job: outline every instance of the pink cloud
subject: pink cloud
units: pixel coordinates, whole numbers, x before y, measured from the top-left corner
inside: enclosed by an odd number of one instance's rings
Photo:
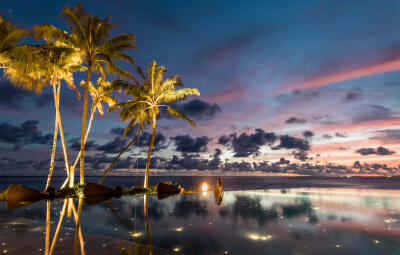
[[[396,58],[373,63],[371,64],[349,70],[350,69],[343,70],[328,74],[322,73],[309,78],[299,84],[294,82],[285,84],[273,93],[276,95],[295,89],[319,88],[329,84],[335,83],[362,77],[391,72],[400,70],[400,59]]]

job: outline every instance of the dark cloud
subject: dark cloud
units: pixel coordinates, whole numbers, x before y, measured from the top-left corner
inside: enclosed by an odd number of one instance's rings
[[[370,138],[372,140],[391,141],[400,141],[400,129],[386,129],[388,130],[383,130],[375,131],[374,133],[378,134],[377,135]]]
[[[251,155],[258,156],[259,154],[259,150],[261,146],[266,145],[272,146],[277,138],[274,133],[267,133],[261,129],[255,129],[255,133],[249,135],[246,133],[242,133],[238,138],[236,133],[233,133],[228,136],[225,135],[220,137],[218,140],[218,143],[226,146],[230,146],[230,149],[233,149],[234,153],[234,157],[247,157]]]
[[[335,135],[337,137],[344,138],[348,137],[348,135],[344,133],[336,132]]]
[[[20,88],[13,87],[12,85],[5,81],[1,81],[3,82],[0,82],[0,105],[3,107],[20,111],[24,110],[23,100],[28,97],[31,97],[34,92],[27,91]]]
[[[168,144],[167,143],[167,138],[161,133],[156,133],[155,138],[153,145],[152,152],[156,152],[161,150],[167,148]],[[149,147],[151,142],[152,134],[145,132],[143,132],[139,137],[139,146],[142,147]]]
[[[38,107],[36,108],[42,108],[49,105],[53,105],[54,107],[54,95],[52,94],[47,94],[41,93],[43,94],[37,95],[34,98],[33,96],[31,101]]]
[[[152,150],[152,152],[156,152],[166,148],[168,147],[167,139],[162,133],[158,132],[157,131],[155,138]],[[139,147],[149,147],[151,141],[152,135],[152,133],[144,132],[140,134],[139,139]],[[119,135],[122,139],[124,132],[125,129],[121,127],[116,127],[118,128],[112,128],[110,131],[111,134]],[[131,129],[127,132],[126,137],[129,137],[134,138],[137,134],[137,130],[133,129]]]
[[[377,105],[369,104],[368,104],[357,110],[356,114],[353,118],[353,122],[356,123],[361,123],[376,120],[384,120],[393,119],[392,112],[391,110],[385,107]]]
[[[186,103],[182,103],[178,105],[174,106],[174,108],[188,116],[189,118],[193,118],[199,120],[208,120],[213,119],[216,114],[220,112],[222,112],[222,110],[218,104],[205,102],[199,99],[195,99],[191,101]]]
[[[330,139],[334,137],[328,134],[324,134],[322,137],[325,139]]]
[[[284,122],[287,124],[301,124],[306,123],[306,120],[305,119],[301,119],[294,117],[292,117],[288,119]]]
[[[218,143],[218,144],[225,145],[223,146],[228,146],[228,144],[230,141],[231,140],[229,136],[225,135],[224,135],[220,137],[219,136]]]
[[[349,147],[345,147],[341,146],[336,149],[341,150],[348,150],[351,148]]]
[[[101,151],[102,151],[105,153],[120,153],[126,146],[127,140],[122,139],[119,137],[115,137],[114,140],[111,141],[103,145],[96,147],[96,150]]]
[[[276,163],[280,165],[285,165],[290,164],[290,160],[286,160],[285,158],[280,158],[280,160]]]
[[[354,91],[349,91],[346,95],[342,100],[343,102],[358,101],[362,99],[362,94],[360,90],[352,90]]]
[[[176,150],[181,152],[188,153],[206,152],[207,150],[207,145],[211,140],[211,139],[205,136],[194,138],[193,138],[188,135],[180,135],[175,137],[171,137],[171,141],[172,139],[174,141],[176,146]]]
[[[74,138],[69,140],[69,143],[72,143],[70,147],[72,149],[75,151],[80,151],[81,146],[81,142],[80,138]],[[95,147],[99,146],[96,142],[92,140],[88,140],[85,145],[85,151],[88,151],[95,148]]]
[[[301,161],[305,161],[309,159],[313,159],[311,158],[309,158],[307,153],[305,151],[301,151],[297,152],[293,151],[293,154],[295,158],[300,160]]]
[[[272,148],[275,150],[282,149],[298,149],[303,151],[311,149],[310,148],[309,141],[305,140],[306,139],[292,137],[288,135],[282,135],[284,136],[280,136],[280,144],[277,146]]]
[[[39,120],[28,120],[23,123],[19,126],[15,126],[9,123],[5,122],[0,124],[0,142],[9,143],[19,145],[39,144],[50,145],[53,139],[53,134],[42,135],[42,132],[38,129],[37,125],[39,124]]]
[[[111,128],[110,133],[113,134],[117,135],[121,137],[124,137],[124,132],[125,128],[119,127],[115,128]],[[132,128],[127,132],[126,136],[129,137],[135,137],[137,134],[138,130],[134,128]]]
[[[303,132],[303,136],[304,138],[309,139],[314,136],[314,133],[311,131],[307,131],[309,130]]]
[[[358,153],[362,155],[369,155],[373,154],[385,156],[383,155],[391,155],[395,153],[394,151],[391,151],[383,147],[378,147],[377,149],[371,148],[363,148],[356,150],[356,153]]]

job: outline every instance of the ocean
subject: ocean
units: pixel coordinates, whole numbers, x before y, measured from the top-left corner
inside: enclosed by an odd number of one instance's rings
[[[260,176],[149,176],[149,185],[156,185],[158,181],[170,181],[179,184],[186,189],[199,190],[201,186],[205,181],[208,185],[210,190],[215,188],[218,177],[220,177],[226,191],[237,190],[249,190],[262,189],[266,186],[270,189],[303,188],[341,188],[364,189],[400,189],[400,178],[394,177],[314,177],[307,176],[301,177],[280,177]],[[21,184],[34,189],[43,190],[45,187],[47,176],[41,176],[29,177],[3,176],[0,179],[0,192],[5,191],[11,183]],[[110,187],[119,186],[126,188],[130,188],[133,186],[143,186],[143,176],[107,176],[102,184]],[[59,189],[66,177],[52,177],[51,186]],[[95,176],[85,177],[85,182],[93,182],[97,183],[101,177]],[[79,182],[79,177],[75,177],[75,183]]]

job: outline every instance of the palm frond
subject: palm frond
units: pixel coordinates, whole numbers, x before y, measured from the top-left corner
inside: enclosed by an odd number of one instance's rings
[[[176,118],[180,118],[187,121],[194,127],[196,127],[196,125],[194,121],[193,121],[184,114],[169,106],[167,106],[167,113],[172,116]]]

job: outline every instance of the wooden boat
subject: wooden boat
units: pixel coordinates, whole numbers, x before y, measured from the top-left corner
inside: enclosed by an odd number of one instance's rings
[[[105,186],[98,184],[88,182],[90,183],[87,183],[83,191],[84,196],[87,197],[92,197],[111,196],[118,195],[118,194],[115,190]]]
[[[170,185],[166,183],[162,182],[158,182],[157,187],[157,193],[160,194],[176,194],[181,192],[181,188],[177,187],[173,185]]]
[[[6,199],[7,201],[20,202],[26,202],[38,200],[43,199],[47,199],[51,197],[49,193],[50,192],[40,192],[40,191],[25,187],[21,185],[17,184],[10,184],[10,185],[6,192]]]

